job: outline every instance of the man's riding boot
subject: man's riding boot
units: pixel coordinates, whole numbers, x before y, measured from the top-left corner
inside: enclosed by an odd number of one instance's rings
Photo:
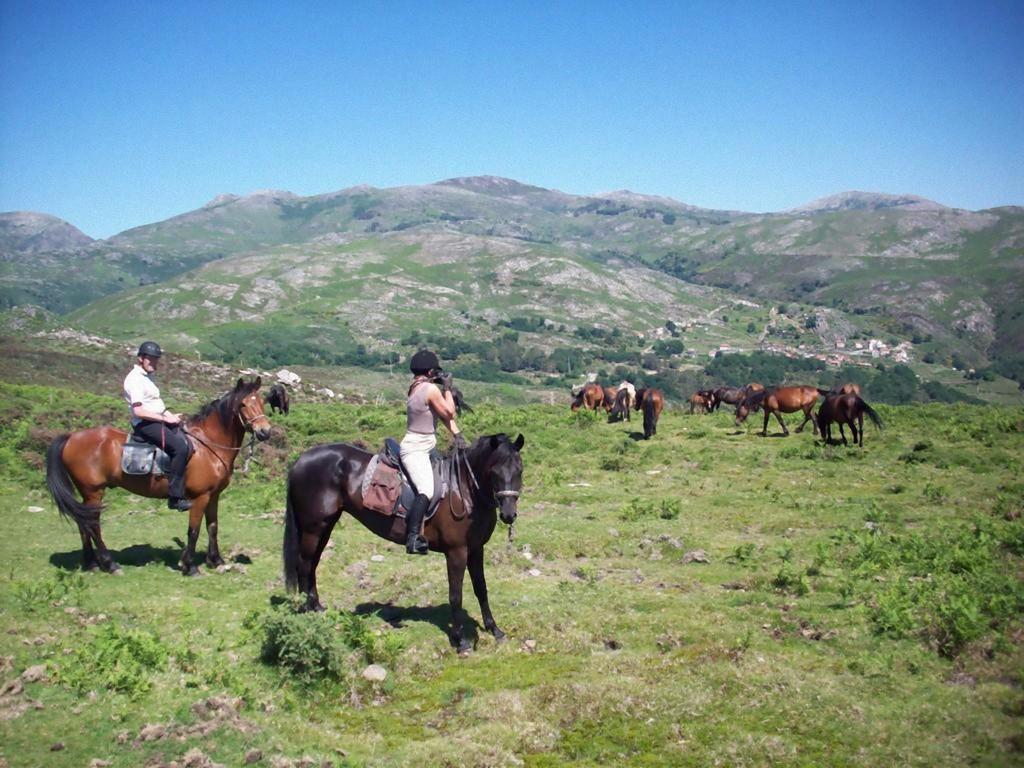
[[[421,533],[422,522],[430,500],[424,495],[418,494],[415,498],[411,508],[408,512],[406,518],[407,533],[406,544],[406,550],[408,554],[428,554],[429,548],[428,543]]]
[[[184,478],[180,476],[173,476],[169,478],[169,489],[168,508],[174,510],[183,511],[187,511],[191,509],[192,505],[191,501],[187,498],[184,489]]]

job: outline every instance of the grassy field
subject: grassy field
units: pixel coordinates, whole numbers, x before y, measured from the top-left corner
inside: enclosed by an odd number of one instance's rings
[[[40,459],[50,436],[69,425],[121,414],[118,402],[56,389],[0,384],[0,503],[6,515],[0,547],[0,766],[187,766],[226,765],[310,766],[901,765],[1024,765],[1024,569],[1024,408],[996,406],[878,407],[887,429],[868,428],[864,448],[823,445],[808,433],[764,438],[734,428],[729,414],[696,417],[669,410],[651,441],[639,440],[640,423],[615,424],[560,406],[481,406],[462,422],[467,434],[524,433],[525,485],[514,540],[501,524],[486,552],[492,609],[509,639],[500,645],[478,626],[474,653],[460,659],[449,646],[446,578],[442,557],[413,558],[343,516],[318,573],[326,615],[294,615],[282,588],[280,556],[286,468],[299,451],[318,442],[362,440],[373,447],[405,426],[400,407],[295,404],[246,475],[238,474],[221,501],[220,544],[231,567],[188,580],[174,570],[186,531],[184,518],[155,502],[112,491],[102,530],[125,575],[82,574],[78,533],[60,520],[45,492]],[[388,671],[383,682],[362,677],[371,661]],[[467,581],[466,604],[472,623],[481,617]]]

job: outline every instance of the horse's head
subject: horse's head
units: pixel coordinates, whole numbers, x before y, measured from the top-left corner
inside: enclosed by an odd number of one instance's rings
[[[515,522],[518,514],[518,501],[522,486],[522,475],[523,467],[520,453],[525,441],[522,433],[512,442],[505,433],[480,438],[474,445],[474,451],[482,465],[479,471],[481,488],[485,493],[490,493],[499,511],[500,520],[509,525]]]
[[[271,432],[270,423],[263,406],[263,400],[257,395],[261,384],[261,377],[257,377],[253,382],[246,382],[240,377],[234,391],[238,417],[243,427],[247,431],[251,430],[258,441],[264,441],[270,437]]]

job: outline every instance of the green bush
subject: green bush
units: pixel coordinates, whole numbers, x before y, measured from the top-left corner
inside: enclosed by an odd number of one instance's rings
[[[345,678],[356,663],[376,663],[393,664],[401,651],[401,641],[397,636],[389,634],[381,636],[370,631],[367,617],[333,611],[300,613],[291,603],[283,603],[249,615],[245,623],[246,628],[254,631],[261,640],[261,658],[265,663],[280,667],[305,685],[331,679],[338,680]]]
[[[122,628],[113,622],[107,622],[93,629],[89,638],[59,660],[54,669],[54,678],[61,683],[82,692],[103,688],[122,693],[135,698],[151,688],[151,675],[166,668],[169,655],[168,650],[155,633],[141,629]]]

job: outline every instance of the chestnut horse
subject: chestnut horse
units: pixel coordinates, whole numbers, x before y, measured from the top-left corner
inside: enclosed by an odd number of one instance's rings
[[[853,436],[854,445],[858,445],[858,429],[859,431],[859,445],[863,448],[863,417],[866,412],[879,430],[883,429],[883,424],[877,413],[862,399],[856,393],[828,395],[817,413],[817,424],[823,440],[826,444],[831,443],[831,423],[838,423],[843,444],[848,445],[843,428],[844,424],[849,425]]]
[[[575,395],[571,407],[571,411],[576,412],[582,407],[587,410],[596,410],[604,404],[605,391],[598,383],[591,382],[584,385],[582,389]]]
[[[100,516],[103,508],[102,499],[107,488],[120,487],[138,495],[154,498],[167,498],[168,481],[164,475],[126,475],[121,470],[122,449],[129,435],[109,425],[60,435],[51,442],[46,455],[46,479],[49,490],[61,515],[77,523],[83,547],[84,569],[116,573],[121,570],[108,551],[101,535]],[[217,540],[219,496],[230,482],[235,460],[249,430],[261,441],[270,437],[270,425],[257,392],[261,382],[259,377],[250,383],[239,379],[234,389],[206,406],[196,415],[185,420],[184,426],[194,452],[188,463],[185,477],[186,491],[193,504],[189,514],[187,543],[180,562],[184,575],[198,575],[194,562],[196,544],[204,515],[209,539],[206,562],[211,567],[223,565]],[[75,488],[82,495],[82,502],[74,495]]]
[[[618,387],[603,387],[603,406],[606,413],[610,415],[615,405],[615,401],[618,389]]]
[[[644,436],[647,440],[656,433],[658,419],[664,407],[664,396],[660,390],[652,388],[638,388],[636,392],[635,410],[643,412]]]
[[[748,415],[759,408],[764,408],[764,422],[761,435],[766,436],[768,422],[771,414],[774,414],[783,430],[783,436],[790,433],[781,417],[781,413],[793,413],[801,410],[806,418],[795,431],[800,433],[809,420],[812,424],[812,429],[817,435],[817,425],[812,415],[819,393],[817,387],[801,386],[790,386],[752,392],[737,408],[735,420],[737,426],[744,422]]]
[[[699,390],[692,395],[689,399],[690,413],[691,415],[698,411],[702,413],[710,413],[716,400],[714,390]]]
[[[443,552],[446,556],[452,624],[451,640],[461,654],[472,647],[463,635],[462,586],[467,565],[486,629],[499,641],[505,637],[494,621],[489,605],[484,569],[483,549],[496,525],[498,509],[502,521],[510,526],[517,518],[523,466],[520,454],[524,441],[522,434],[513,442],[504,433],[479,438],[463,453],[458,451],[458,492],[442,497],[436,512],[425,522],[423,532],[432,551]],[[352,445],[340,443],[315,446],[301,454],[289,472],[283,552],[285,584],[289,591],[297,590],[306,595],[305,610],[323,610],[318,594],[315,571],[331,533],[342,512],[348,512],[373,533],[396,543],[404,543],[404,524],[396,529],[394,517],[366,509],[362,502],[363,479],[373,454]]]

